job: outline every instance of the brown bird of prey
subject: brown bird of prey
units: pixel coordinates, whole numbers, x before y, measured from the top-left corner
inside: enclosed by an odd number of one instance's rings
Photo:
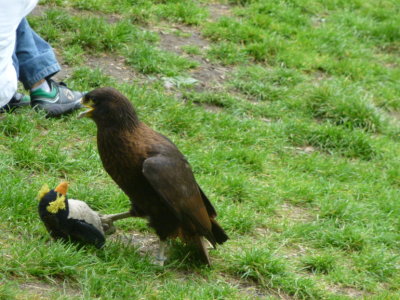
[[[158,264],[163,265],[166,258],[164,254],[167,239],[179,237],[187,243],[193,245],[198,249],[203,262],[210,265],[210,260],[203,237],[207,239],[214,247],[225,242],[229,237],[215,220],[216,212],[213,206],[196,181],[188,161],[178,149],[169,139],[153,130],[139,120],[134,108],[130,101],[116,89],[108,87],[96,89],[86,94],[82,100],[82,104],[90,109],[79,116],[92,118],[97,126],[97,143],[100,156],[105,169],[111,177],[131,200],[131,208],[129,216],[143,217],[148,219],[150,227],[154,229],[160,240],[159,249],[157,257]]]

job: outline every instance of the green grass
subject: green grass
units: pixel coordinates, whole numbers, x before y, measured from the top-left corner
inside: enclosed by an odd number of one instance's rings
[[[215,61],[227,66],[245,62],[248,60],[242,48],[235,45],[235,44],[227,42],[220,42],[222,43],[217,43],[211,47],[208,51],[208,55],[211,60]]]
[[[132,49],[127,54],[127,58],[128,64],[136,68],[136,69],[144,74],[160,74],[169,76],[173,76],[178,74],[183,71],[197,67],[197,63],[170,53],[166,53],[158,49],[159,48],[152,47],[145,43],[141,44],[137,44],[133,45]]]
[[[85,91],[102,86],[115,86],[134,103],[141,119],[174,141],[190,161],[198,181],[217,209],[219,221],[232,239],[211,253],[212,268],[201,267],[189,254],[192,250],[178,242],[171,242],[168,263],[163,269],[153,265],[149,254],[143,255],[134,247],[110,238],[103,250],[52,241],[38,217],[36,194],[44,182],[54,187],[61,179],[70,181],[69,197],[83,200],[102,213],[122,212],[129,208],[129,201],[103,170],[97,151],[95,125],[88,119],[77,119],[77,113],[57,119],[48,119],[42,114],[26,108],[6,115],[0,122],[0,299],[217,299],[293,298],[298,299],[396,299],[400,297],[400,261],[398,253],[400,241],[399,85],[399,5],[393,0],[371,1],[304,0],[284,1],[242,0],[223,1],[99,0],[45,0],[44,15],[28,17],[32,26],[53,45],[71,75],[64,79],[72,88]],[[118,222],[118,235],[130,235],[134,231],[149,236],[154,235],[143,220],[131,219]],[[165,32],[178,32],[176,47],[176,53],[163,49]],[[122,81],[128,75],[121,73],[111,57],[122,61],[137,77]],[[102,57],[98,67],[85,66],[87,59],[93,60]]]

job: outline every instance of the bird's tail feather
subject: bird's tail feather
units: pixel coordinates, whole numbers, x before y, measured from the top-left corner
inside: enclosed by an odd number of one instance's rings
[[[216,242],[219,244],[222,244],[229,238],[225,232],[219,224],[213,219],[211,219],[212,226],[211,230]]]

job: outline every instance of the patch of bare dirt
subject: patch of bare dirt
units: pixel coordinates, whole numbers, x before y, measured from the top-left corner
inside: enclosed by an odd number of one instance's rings
[[[125,58],[120,56],[108,55],[104,55],[99,57],[87,57],[85,65],[91,68],[99,68],[103,73],[107,75],[115,78],[119,81],[125,83],[134,81],[136,79],[140,79],[144,80],[144,76],[137,72],[136,72],[130,67],[125,64]]]
[[[61,292],[60,288],[55,288],[55,286],[59,286],[62,287],[62,292],[67,296],[76,297],[81,295],[80,291],[69,288],[65,289],[67,288],[61,284],[55,285],[48,284],[43,282],[26,282],[28,283],[23,283],[19,285],[20,290],[28,293],[28,295],[24,298],[19,298],[18,296],[18,299],[48,299],[47,297],[51,295],[54,292],[59,291]]]
[[[180,34],[179,35],[161,30],[157,31],[160,36],[160,47],[164,50],[188,57],[198,62],[199,66],[191,71],[191,76],[197,80],[198,82],[195,89],[199,92],[213,88],[220,88],[227,77],[227,75],[232,69],[218,64],[212,63],[206,58],[200,55],[186,55],[182,49],[183,46],[197,46],[203,53],[208,50],[210,44],[209,41],[202,37],[201,33],[196,28],[180,25],[175,25],[173,28],[179,30]]]
[[[86,56],[84,66],[89,68],[94,69],[98,68],[104,74],[111,77],[115,78],[118,82],[123,83],[127,83],[139,80],[139,81],[143,82],[148,80],[144,75],[139,73],[135,71],[130,67],[125,64],[125,58],[120,56],[110,55],[104,55],[100,56]],[[57,48],[55,51],[59,60],[61,67],[61,71],[54,76],[55,81],[65,81],[72,75],[74,68],[64,63],[60,54],[58,54]]]
[[[40,17],[44,15],[45,15],[45,11],[49,9],[49,7],[47,6],[39,5],[38,4],[30,14],[32,16],[36,16]]]
[[[201,50],[209,48],[209,43],[206,39],[202,38],[201,34],[193,27],[186,26],[182,25],[174,25],[173,28],[174,33],[169,30],[167,31],[162,29],[157,31],[160,37],[160,47],[165,50],[181,55],[183,52],[181,49],[182,46],[190,45],[199,47]]]
[[[277,294],[271,293],[270,293],[259,287],[253,282],[247,280],[235,278],[226,274],[221,274],[223,280],[239,290],[242,294],[246,296],[250,296],[253,299],[265,299],[270,297],[274,295],[274,296]],[[284,295],[279,295],[279,299],[292,299],[290,296]]]
[[[385,44],[379,47],[380,50],[385,53],[394,54],[398,54],[400,51],[400,44],[396,43],[388,43],[390,44]]]
[[[317,28],[320,27],[324,26],[326,23],[327,17],[329,16],[325,15],[319,15],[321,16],[316,16],[311,19],[313,27]]]
[[[310,146],[305,146],[303,147],[296,147],[296,149],[299,153],[308,154],[314,153],[317,150],[314,147]]]
[[[231,7],[227,5],[219,4],[211,4],[207,6],[209,10],[210,16],[209,14],[209,19],[212,21],[217,21],[222,17],[227,17],[232,15],[231,11]]]
[[[390,114],[389,115],[397,121],[397,122],[400,121],[400,112],[398,111],[392,111],[388,113]]]
[[[135,231],[131,231],[127,233],[118,232],[107,238],[110,240],[116,242],[120,242],[126,245],[135,247],[139,252],[140,254],[144,255],[155,256],[157,252],[159,244],[159,240],[154,234],[148,233],[143,233]]]
[[[352,299],[362,299],[367,296],[366,293],[366,292],[350,287],[330,286],[332,287],[328,287],[328,290],[333,293],[337,295],[344,295],[349,297]]]
[[[305,247],[304,247],[300,244],[296,244],[292,245],[287,245],[284,247],[282,247],[282,257],[284,257],[286,259],[292,259],[297,257],[302,257],[308,253],[309,251],[309,249]]]
[[[182,46],[198,46],[203,53],[209,49],[210,42],[204,38],[196,27],[192,27],[181,25],[176,25],[175,28],[182,32],[184,36],[178,36],[174,34],[159,31],[161,39],[160,42],[160,47],[165,50],[173,52],[179,55],[183,55]],[[191,71],[192,76],[199,81],[195,89],[199,92],[212,88],[220,88],[222,84],[226,79],[227,76],[232,69],[218,64],[212,63],[205,57],[198,55],[190,55],[190,57],[200,63],[199,67]],[[215,3],[207,5],[210,15],[209,20],[213,22],[223,17],[232,15],[230,6],[218,3]],[[215,112],[214,107],[210,110]]]
[[[314,79],[318,82],[323,81],[328,79],[329,75],[323,70],[318,70],[314,72],[313,71],[312,75]]]
[[[196,69],[191,72],[191,74],[195,79],[199,80],[199,85],[198,83],[196,91],[204,91],[208,90],[212,88],[222,88],[223,83],[227,77],[230,69],[228,68],[216,65],[206,62],[201,65]]]
[[[219,106],[214,105],[205,103],[202,104],[202,105],[205,110],[213,113],[218,113],[224,110],[223,109],[223,108]]]
[[[308,222],[312,220],[313,219],[313,215],[306,209],[300,206],[296,206],[285,202],[277,211],[277,215],[280,217],[296,222]]]

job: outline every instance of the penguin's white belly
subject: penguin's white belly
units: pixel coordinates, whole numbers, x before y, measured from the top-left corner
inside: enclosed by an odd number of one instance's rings
[[[104,236],[104,233],[101,220],[99,214],[93,210],[84,202],[80,200],[72,199],[68,199],[69,211],[69,213],[68,218],[71,219],[84,220],[85,222],[90,224],[97,228]]]

